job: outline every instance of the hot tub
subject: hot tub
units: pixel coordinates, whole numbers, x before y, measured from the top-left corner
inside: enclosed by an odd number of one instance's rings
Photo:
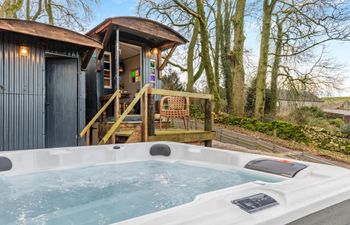
[[[325,165],[283,159],[176,143],[166,142],[150,143],[33,150],[5,152],[0,153],[0,224],[106,224],[129,225],[182,225],[186,224],[201,225],[224,225],[263,224],[270,225],[287,224],[291,225],[316,224],[346,225],[350,223],[350,171],[346,169]]]

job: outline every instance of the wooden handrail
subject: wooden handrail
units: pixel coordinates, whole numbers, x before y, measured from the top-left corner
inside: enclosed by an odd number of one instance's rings
[[[150,89],[149,93],[154,95],[169,96],[174,96],[185,97],[201,99],[213,100],[213,95],[207,94],[196,93],[188,92],[176,91],[161,89],[157,89],[151,88],[153,89]]]
[[[91,127],[102,114],[108,107],[113,101],[117,96],[118,98],[120,94],[120,90],[118,90],[114,92],[114,93],[107,102],[95,115],[85,127],[80,133],[80,137],[82,137],[89,131]]]
[[[154,111],[154,95],[169,96],[177,96],[181,97],[190,98],[204,99],[205,101],[205,111],[204,130],[210,132],[212,131],[213,117],[212,111],[212,107],[213,95],[187,92],[175,91],[160,89],[156,89],[153,88],[149,89],[149,97],[148,101],[149,105],[148,110],[148,133],[150,140],[153,140],[150,137],[155,135],[155,129],[154,122],[155,124]],[[211,140],[205,140],[205,145],[209,147],[210,147],[212,143]]]
[[[146,84],[137,94],[133,100],[126,109],[123,113],[118,119],[112,126],[108,131],[104,137],[103,137],[99,143],[100,144],[105,144],[115,132],[119,126],[126,117],[132,110],[136,104],[141,98],[145,93],[146,95],[149,88],[150,84]]]

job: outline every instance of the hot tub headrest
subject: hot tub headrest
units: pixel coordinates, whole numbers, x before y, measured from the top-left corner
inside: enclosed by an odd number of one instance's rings
[[[150,150],[150,154],[153,156],[161,155],[164,156],[169,156],[171,154],[171,150],[169,146],[165,144],[155,144],[151,146]]]
[[[245,168],[274,174],[292,178],[293,177],[299,172],[307,167],[307,165],[291,161],[286,160],[266,159],[258,159],[248,162],[245,166]]]
[[[6,157],[0,156],[0,172],[7,171],[11,170],[12,166],[12,163],[10,159]]]

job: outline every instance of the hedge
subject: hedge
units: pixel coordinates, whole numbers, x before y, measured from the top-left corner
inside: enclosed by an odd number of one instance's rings
[[[220,123],[220,124],[236,126],[250,130],[260,132],[272,136],[276,136],[284,140],[288,140],[315,146],[319,148],[334,151],[341,152],[345,154],[350,154],[350,136],[340,133],[334,133],[321,128],[310,127],[308,126],[303,126],[288,122],[284,121],[277,120],[267,121],[263,121],[252,118],[242,117],[237,117],[222,115],[215,115],[214,118],[215,123]]]

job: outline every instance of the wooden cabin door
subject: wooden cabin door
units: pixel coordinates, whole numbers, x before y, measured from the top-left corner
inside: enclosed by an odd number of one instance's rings
[[[77,59],[63,58],[46,58],[46,82],[45,111],[45,147],[57,147],[76,146],[78,143],[77,133],[78,135],[78,88]]]

